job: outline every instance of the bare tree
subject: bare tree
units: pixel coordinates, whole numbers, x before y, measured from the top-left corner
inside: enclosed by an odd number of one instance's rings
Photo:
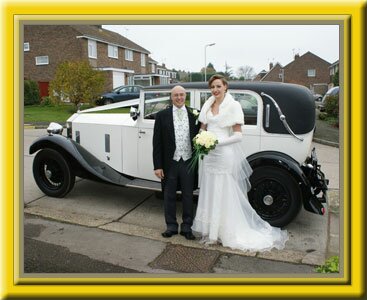
[[[239,67],[237,71],[237,75],[239,78],[243,78],[243,80],[248,81],[252,80],[256,75],[255,71],[254,71],[253,67],[246,65]]]
[[[224,66],[225,68],[224,75],[227,79],[231,79],[232,78],[233,70],[232,72],[232,67],[227,64],[227,63],[226,61]]]

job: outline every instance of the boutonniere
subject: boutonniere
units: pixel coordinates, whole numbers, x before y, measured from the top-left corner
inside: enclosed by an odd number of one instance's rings
[[[194,110],[193,108],[192,113],[196,121],[195,124],[196,126],[198,123],[199,111],[195,109]]]

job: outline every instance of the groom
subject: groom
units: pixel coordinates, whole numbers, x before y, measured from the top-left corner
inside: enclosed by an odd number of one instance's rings
[[[162,237],[169,238],[178,233],[178,224],[176,218],[176,193],[180,186],[183,209],[182,218],[182,222],[179,233],[189,240],[194,240],[195,236],[192,234],[191,227],[193,223],[193,191],[196,171],[189,172],[189,164],[192,154],[192,140],[198,132],[199,128],[191,109],[185,106],[186,92],[182,86],[175,86],[171,91],[172,106],[159,112],[156,116],[154,128],[153,143],[153,153],[154,171],[156,176],[161,179],[163,195],[164,195],[164,206],[166,227],[166,231],[162,233]]]

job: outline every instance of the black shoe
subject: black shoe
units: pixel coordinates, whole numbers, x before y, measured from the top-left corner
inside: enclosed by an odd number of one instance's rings
[[[196,238],[191,231],[189,232],[182,232],[181,230],[180,235],[184,236],[187,240],[195,240]]]
[[[162,236],[166,238],[169,238],[173,236],[174,235],[178,234],[178,232],[176,231],[166,230],[166,231],[162,233]]]

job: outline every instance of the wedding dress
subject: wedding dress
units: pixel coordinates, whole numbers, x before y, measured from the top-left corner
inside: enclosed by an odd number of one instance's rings
[[[287,231],[274,227],[259,217],[248,201],[247,193],[250,188],[249,177],[252,171],[241,148],[241,143],[233,143],[226,145],[218,145],[205,156],[201,163],[199,178],[200,187],[200,191],[197,210],[193,225],[192,230],[202,236],[202,241],[209,244],[219,242],[224,246],[236,249],[254,251],[267,251],[273,248],[282,249],[288,239]],[[206,113],[207,130],[214,133],[219,140],[228,138],[232,133],[232,126],[220,127],[221,112],[217,115],[213,115],[210,109]]]

